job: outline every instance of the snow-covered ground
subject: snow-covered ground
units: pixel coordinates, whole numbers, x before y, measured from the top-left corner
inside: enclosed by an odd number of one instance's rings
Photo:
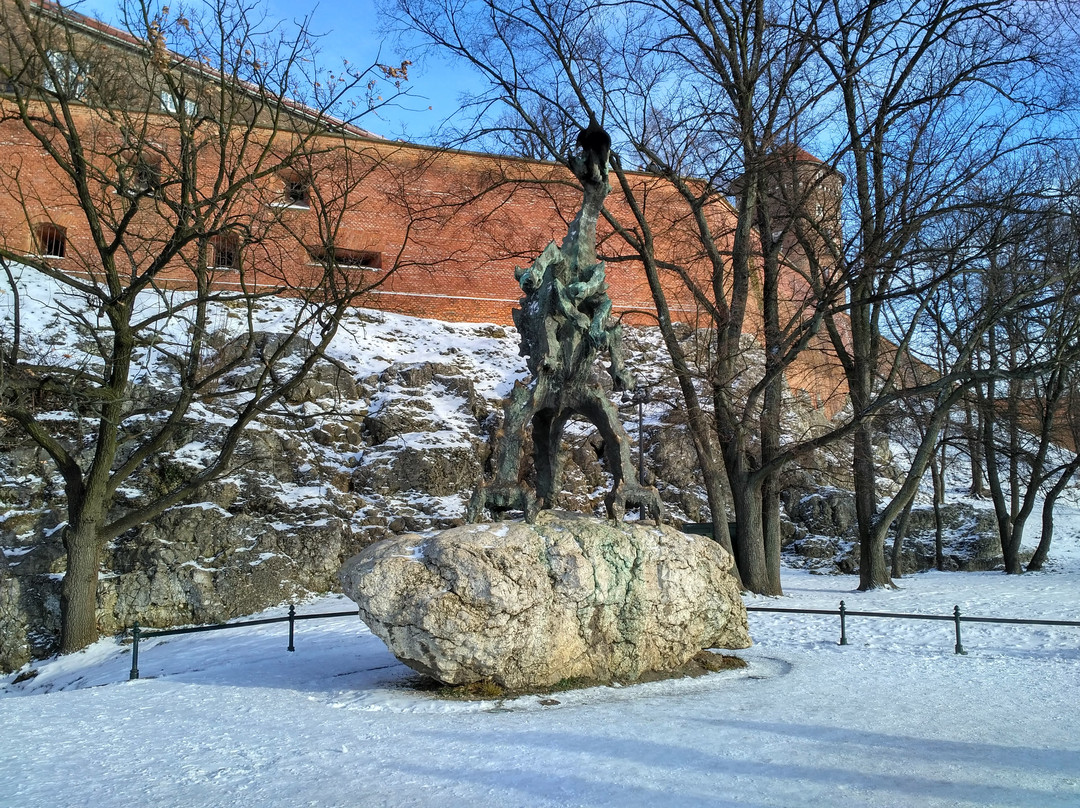
[[[296,652],[288,654],[285,624],[146,640],[140,652],[141,680],[127,681],[131,649],[108,638],[80,654],[36,664],[37,676],[15,685],[13,675],[0,679],[0,806],[499,806],[1080,806],[1080,628],[964,624],[965,657],[954,655],[952,623],[850,618],[847,647],[838,646],[838,618],[751,613],[754,647],[741,653],[750,667],[696,679],[560,693],[552,706],[530,696],[502,702],[450,703],[406,687],[413,676],[353,617],[297,623]],[[750,605],[835,608],[843,598],[850,609],[948,614],[957,603],[965,615],[1078,619],[1080,601],[1080,512],[1063,507],[1051,570],[1011,579],[999,573],[931,573],[905,578],[899,591],[857,594],[855,579],[785,570],[783,600],[750,599]],[[302,612],[343,610],[352,603],[333,597],[303,605]]]

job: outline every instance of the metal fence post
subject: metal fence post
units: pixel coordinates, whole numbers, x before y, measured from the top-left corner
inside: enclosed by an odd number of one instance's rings
[[[289,629],[289,642],[287,650],[291,652],[295,651],[294,644],[294,634],[295,614],[296,614],[294,605],[290,604],[288,615]]]
[[[955,654],[962,655],[966,655],[967,653],[964,649],[961,642],[961,614],[958,604],[954,608],[955,638]]]
[[[138,655],[140,636],[140,628],[137,621],[133,624],[132,631],[133,642],[132,649],[132,654],[131,669],[129,675],[129,680],[134,680],[139,678],[138,661]]]
[[[846,607],[844,601],[841,600],[839,608],[841,633],[839,645],[843,646],[848,644],[846,633]]]

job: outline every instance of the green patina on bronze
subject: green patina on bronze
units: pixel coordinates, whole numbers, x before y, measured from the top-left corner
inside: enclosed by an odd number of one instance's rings
[[[521,336],[521,350],[532,376],[528,384],[516,383],[505,407],[503,429],[495,451],[493,477],[483,480],[470,501],[467,514],[469,522],[479,521],[486,509],[495,518],[509,510],[520,510],[531,523],[540,509],[553,507],[560,487],[561,465],[559,447],[566,422],[577,414],[595,425],[603,440],[605,461],[614,485],[604,499],[609,517],[621,520],[628,506],[642,506],[659,521],[663,511],[656,489],[636,482],[628,436],[619,419],[617,407],[608,399],[593,369],[597,359],[606,352],[610,360],[609,371],[616,392],[634,389],[634,377],[624,368],[620,325],[612,319],[603,262],[596,257],[596,225],[610,187],[607,168],[610,155],[610,137],[593,121],[577,138],[581,153],[570,157],[569,166],[583,186],[584,201],[561,246],[552,241],[530,267],[514,271],[522,289],[521,308],[511,312]],[[532,430],[535,489],[523,479],[523,460],[528,430]]]

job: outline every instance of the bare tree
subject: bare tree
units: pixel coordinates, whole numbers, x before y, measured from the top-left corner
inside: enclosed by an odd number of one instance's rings
[[[1046,481],[1054,480],[1045,491],[1041,514],[1041,533],[1039,542],[1026,568],[1029,572],[1043,569],[1049,554],[1054,532],[1054,508],[1061,495],[1080,469],[1080,452],[1076,451],[1080,444],[1080,392],[1073,377],[1060,408],[1059,418],[1067,423],[1063,434],[1068,436],[1071,447],[1075,452],[1072,458],[1052,469],[1045,477]],[[1063,436],[1060,431],[1055,437],[1061,440]]]
[[[62,532],[67,564],[62,587],[60,651],[74,651],[97,639],[96,594],[102,552],[107,542],[193,496],[204,484],[232,470],[244,430],[264,413],[285,413],[334,336],[341,313],[394,267],[364,267],[339,244],[344,212],[382,153],[344,118],[352,118],[399,92],[406,66],[314,73],[314,44],[303,24],[290,31],[267,23],[257,7],[214,0],[179,11],[137,0],[123,6],[124,29],[118,32],[57,6],[13,0],[0,5],[0,129],[17,144],[0,170],[3,193],[17,208],[0,250],[12,291],[36,277],[53,286],[55,318],[88,336],[87,360],[27,355],[18,320],[4,347],[0,410],[4,427],[15,427],[47,453],[63,481],[68,515]],[[117,494],[129,479],[175,443],[200,402],[210,396],[229,401],[234,416],[220,428],[215,445],[184,473],[134,500]],[[293,321],[273,335],[261,332],[254,312],[259,301],[280,294],[294,299]],[[229,344],[220,344],[211,335],[215,306],[224,306],[242,326]],[[150,368],[167,382],[155,386]],[[60,409],[66,418],[40,417]]]
[[[1054,502],[1077,469],[1076,459],[1064,457],[1063,441],[1075,448],[1070,427],[1075,385],[1077,322],[1074,312],[1079,289],[1077,216],[1072,183],[1053,174],[1043,188],[1033,188],[1034,206],[1010,217],[1014,237],[993,253],[986,277],[983,306],[997,308],[1001,299],[1023,284],[1041,293],[1034,305],[1005,311],[987,334],[977,360],[981,366],[995,370],[995,375],[976,387],[982,426],[982,448],[1007,574],[1023,572],[1020,552],[1025,526],[1039,498],[1044,498],[1043,529],[1052,535],[1052,511]],[[1032,568],[1039,568],[1045,559],[1049,543],[1048,538]]]
[[[953,251],[943,264],[925,259],[939,250],[927,250],[957,213],[991,201],[971,199],[971,191],[1006,159],[1039,143],[1040,121],[1063,104],[1056,83],[1064,64],[1063,51],[1053,51],[1047,32],[1075,11],[1066,5],[1043,3],[1038,10],[1008,1],[964,2],[957,0],[885,0],[881,2],[834,2],[815,22],[817,52],[831,74],[842,109],[842,127],[836,133],[836,161],[848,177],[845,217],[851,224],[841,253],[830,257],[830,266],[847,279],[848,305],[826,321],[834,349],[843,364],[855,417],[853,467],[860,545],[860,590],[891,585],[882,547],[889,526],[913,496],[952,407],[963,398],[964,378],[950,371],[931,386],[904,377],[902,356],[908,351],[920,318],[916,312],[899,332],[887,335],[883,327],[886,310],[908,300],[916,308],[950,277],[971,271],[986,248],[971,239],[978,233],[954,234],[961,252]],[[936,400],[910,474],[898,493],[879,509],[874,453],[876,404],[902,392],[913,383]],[[953,355],[958,372],[976,346],[970,334]],[[983,313],[976,322],[988,329],[992,318]],[[1016,296],[1008,296],[1008,305],[1021,305]]]

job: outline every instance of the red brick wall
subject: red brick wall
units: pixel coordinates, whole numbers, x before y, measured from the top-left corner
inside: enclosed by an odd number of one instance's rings
[[[528,266],[550,240],[561,242],[582,198],[569,173],[559,166],[472,153],[448,152],[388,141],[352,140],[352,177],[357,178],[335,239],[338,248],[381,254],[382,270],[360,270],[365,281],[383,281],[366,299],[366,305],[400,313],[453,321],[512,323],[511,311],[522,294],[514,278],[514,266]],[[96,263],[84,215],[40,148],[18,123],[0,125],[0,236],[5,246],[18,252],[30,249],[32,224],[48,219],[67,228],[69,256],[53,263],[69,272],[92,272]],[[303,286],[314,272],[305,245],[317,243],[318,222],[315,209],[275,209],[281,192],[272,176],[237,208],[255,222],[272,222],[258,244],[245,249],[244,259],[249,281]],[[655,178],[637,174],[635,196],[651,217],[657,257],[707,273],[708,263],[694,258],[698,242],[685,204]],[[598,251],[607,261],[607,280],[615,311],[634,324],[655,323],[655,312],[641,265],[630,258],[625,242],[602,226]],[[824,340],[788,373],[793,387],[809,391],[811,400],[833,411],[843,399],[842,375]],[[674,318],[693,323],[699,314],[683,283],[671,273],[664,278]],[[341,179],[332,150],[313,180],[327,194]],[[719,203],[710,215],[718,242],[724,244],[733,222],[730,209]],[[608,207],[620,221],[631,222],[617,187],[608,198]],[[797,311],[807,290],[793,275],[787,311]],[[104,142],[116,137],[87,109],[85,124]],[[189,276],[180,262],[169,268],[173,283],[184,283]],[[218,272],[217,280],[223,287],[238,282],[237,272]],[[162,118],[158,141],[169,143],[168,118]],[[748,327],[759,330],[760,312],[748,311]],[[150,234],[155,224],[153,215],[145,213],[143,225]],[[143,261],[154,251],[153,240],[148,240]]]
[[[528,266],[550,240],[561,242],[582,198],[568,171],[553,165],[467,153],[447,152],[392,142],[353,140],[354,166],[363,165],[363,176],[352,191],[335,240],[339,248],[381,254],[383,269],[399,266],[372,295],[372,305],[407,314],[451,320],[511,323],[510,311],[522,294],[514,278],[514,266]],[[41,148],[18,123],[0,124],[0,145],[5,157],[0,169],[0,240],[14,252],[30,251],[33,225],[48,220],[67,229],[69,257],[56,262],[57,268],[77,272],[91,271],[96,261],[85,218],[72,193]],[[302,243],[318,243],[315,209],[277,209],[269,214],[282,217],[279,232],[268,231],[257,246],[244,248],[244,265],[270,284],[282,276],[302,285],[311,263]],[[602,228],[599,252],[607,259],[608,288],[617,312],[654,309],[640,264],[626,260],[627,246]],[[641,196],[654,212],[658,255],[687,263],[682,251],[695,240],[686,233],[677,199],[644,175],[639,177]],[[240,211],[256,219],[270,207],[277,192],[270,178],[264,187],[252,188]],[[692,318],[694,309],[673,277],[668,287],[676,317]],[[84,109],[85,129],[94,129],[104,153],[120,138],[103,130],[101,119]],[[144,214],[147,248],[143,261],[153,252],[153,215]],[[609,198],[609,208],[627,220],[616,189]],[[155,141],[168,143],[168,119],[163,116]],[[331,170],[316,172],[315,183],[329,185],[335,181]],[[120,207],[105,188],[102,195],[118,217]],[[175,281],[184,280],[184,268],[174,267]],[[218,281],[228,286],[231,275],[222,272]]]

